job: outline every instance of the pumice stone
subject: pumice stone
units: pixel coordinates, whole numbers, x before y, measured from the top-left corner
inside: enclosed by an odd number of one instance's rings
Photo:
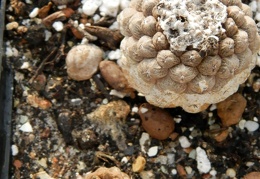
[[[132,0],[128,8],[124,9],[118,16],[118,22],[121,33],[125,36],[120,47],[122,52],[122,56],[118,62],[131,87],[142,93],[150,104],[163,108],[168,108],[180,106],[186,111],[192,113],[196,113],[205,110],[209,105],[222,101],[237,91],[239,85],[245,82],[255,65],[258,52],[260,48],[260,38],[249,7],[239,0],[137,0]]]

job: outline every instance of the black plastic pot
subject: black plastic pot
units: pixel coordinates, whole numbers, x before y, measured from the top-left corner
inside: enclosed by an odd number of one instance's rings
[[[3,39],[3,35],[5,26],[4,22],[5,14],[5,0],[0,0],[0,73],[0,127],[0,179],[8,179],[9,177],[9,172],[10,154],[11,148],[10,150],[11,142],[11,131],[12,99],[13,78],[13,74],[11,68],[8,64],[4,57]]]

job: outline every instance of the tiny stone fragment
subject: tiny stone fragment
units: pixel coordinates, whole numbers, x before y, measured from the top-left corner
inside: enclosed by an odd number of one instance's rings
[[[18,145],[12,145],[11,148],[12,152],[12,156],[16,156],[19,152],[19,150],[17,146]]]
[[[23,124],[19,129],[24,132],[33,132],[33,130],[31,124],[28,122],[27,122]]]
[[[245,127],[249,132],[253,132],[257,130],[259,127],[259,123],[258,123],[254,121],[246,121],[245,123]]]
[[[143,132],[140,139],[139,138],[139,143],[141,147],[141,151],[144,153],[148,152],[147,151],[147,149],[150,145],[151,141],[150,137],[148,133]]]
[[[228,129],[221,131],[219,134],[214,137],[217,142],[221,142],[225,140],[227,137],[229,133]]]
[[[236,175],[236,171],[232,168],[228,168],[226,171],[226,175],[231,178],[234,178]]]
[[[187,138],[186,136],[180,136],[179,139],[180,144],[182,148],[187,148],[191,146],[191,144]]]
[[[140,177],[143,179],[155,179],[155,176],[152,170],[148,170],[150,171],[144,171],[140,172]]]
[[[179,175],[180,176],[183,178],[186,178],[187,173],[186,172],[183,166],[179,164],[177,164],[177,168],[176,168]]]
[[[43,109],[47,109],[51,107],[52,106],[51,102],[45,99],[43,99],[34,95],[28,95],[27,98],[27,102],[34,107]]]
[[[240,120],[245,109],[246,105],[246,100],[241,94],[237,93],[229,97],[225,100],[217,104],[217,111],[218,115],[221,119],[223,126],[228,127],[232,125],[237,124]]]
[[[138,156],[134,162],[133,161],[132,168],[133,172],[139,172],[143,171],[143,170],[145,167],[146,161],[144,157],[140,156]]]

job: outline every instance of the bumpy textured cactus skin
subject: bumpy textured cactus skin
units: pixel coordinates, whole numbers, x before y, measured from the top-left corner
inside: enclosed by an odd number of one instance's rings
[[[132,0],[129,7],[125,9],[118,15],[118,20],[120,31],[125,37],[121,44],[122,57],[118,62],[122,69],[131,86],[144,95],[149,103],[161,107],[175,107],[180,106],[185,110],[192,113],[200,112],[205,109],[211,104],[218,103],[237,91],[238,87],[246,80],[255,64],[256,60],[256,54],[259,50],[260,46],[260,38],[257,32],[256,24],[250,16],[252,15],[249,8],[239,0],[188,0],[184,2],[181,0]]]

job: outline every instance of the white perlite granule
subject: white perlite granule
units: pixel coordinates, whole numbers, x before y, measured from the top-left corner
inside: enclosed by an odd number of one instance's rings
[[[179,139],[180,144],[182,148],[187,148],[191,146],[191,144],[187,138],[186,136],[180,136]]]
[[[52,26],[55,30],[59,32],[60,31],[62,31],[64,26],[62,22],[61,21],[57,21],[53,23]]]
[[[197,147],[196,150],[196,156],[197,166],[198,170],[202,173],[206,173],[210,171],[211,167],[211,164],[206,154],[205,150],[200,147]]]
[[[192,46],[193,48],[204,49],[208,47],[210,41],[215,42],[219,40],[217,36],[225,32],[221,24],[225,22],[227,17],[226,6],[218,0],[185,0],[187,1],[179,0],[161,0],[157,6],[159,15],[159,23],[165,34],[170,44],[172,50],[185,51],[188,46]]]

